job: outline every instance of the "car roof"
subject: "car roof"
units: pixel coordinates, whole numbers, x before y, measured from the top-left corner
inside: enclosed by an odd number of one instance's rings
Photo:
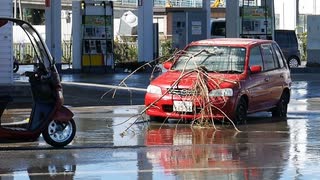
[[[275,42],[271,40],[256,39],[240,38],[215,38],[213,39],[209,39],[197,41],[190,43],[191,46],[198,45],[215,45],[226,46],[243,47],[247,47],[252,46],[257,44],[270,43]]]

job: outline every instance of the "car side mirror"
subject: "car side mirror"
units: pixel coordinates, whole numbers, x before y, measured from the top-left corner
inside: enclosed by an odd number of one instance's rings
[[[165,62],[164,64],[163,62],[163,67],[168,70],[171,69],[171,68],[173,64],[172,62]]]
[[[254,66],[250,66],[250,70],[252,74],[258,73],[262,71],[262,67],[259,65],[252,65]]]

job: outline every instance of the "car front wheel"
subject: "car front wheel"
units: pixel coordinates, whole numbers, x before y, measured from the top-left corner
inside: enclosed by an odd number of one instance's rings
[[[235,123],[239,124],[240,123],[245,123],[247,118],[247,103],[245,99],[243,98],[241,98],[237,105],[237,107],[235,113],[235,119],[234,117]]]

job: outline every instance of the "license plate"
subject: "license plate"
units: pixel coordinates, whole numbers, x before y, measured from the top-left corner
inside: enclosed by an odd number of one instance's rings
[[[173,104],[173,111],[180,112],[191,112],[193,111],[193,107],[192,102],[188,101],[174,101]]]

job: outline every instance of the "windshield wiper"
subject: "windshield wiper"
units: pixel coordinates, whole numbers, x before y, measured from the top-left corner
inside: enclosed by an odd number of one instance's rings
[[[234,74],[241,74],[242,72],[243,71],[235,70],[224,70],[222,71],[217,71],[215,72],[221,73]]]

